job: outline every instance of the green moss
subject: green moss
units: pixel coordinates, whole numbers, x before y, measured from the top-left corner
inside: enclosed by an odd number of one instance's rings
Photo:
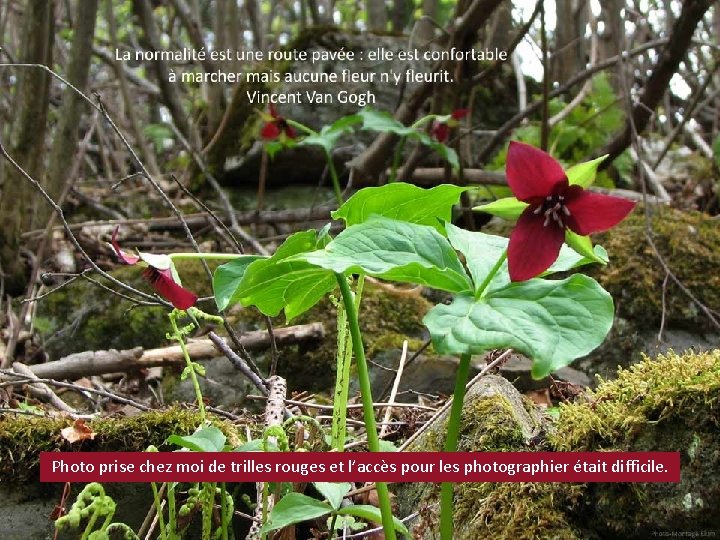
[[[607,483],[585,484],[548,483],[464,483],[456,485],[454,519],[456,526],[455,538],[459,540],[480,538],[509,539],[645,538],[647,531],[698,530],[716,530],[720,525],[720,516],[706,510],[720,503],[720,454],[717,437],[720,424],[720,350],[704,353],[668,354],[653,360],[648,359],[619,373],[617,380],[602,382],[596,390],[575,404],[563,404],[547,435],[546,449],[556,451],[681,451],[681,483]],[[460,451],[522,451],[528,449],[508,401],[498,395],[467,402],[463,412]],[[405,504],[425,509],[437,500],[438,490],[416,485],[402,492]],[[432,531],[437,530],[437,513],[426,511],[415,531],[422,538],[433,538]],[[423,449],[438,450],[442,448],[446,428],[442,427],[431,432]]]
[[[461,421],[458,447],[458,451],[516,451],[525,449],[523,432],[513,413],[510,403],[502,396],[480,398],[472,400],[464,405]],[[443,451],[448,422],[444,422],[429,431],[428,435],[423,442],[423,451]]]
[[[146,412],[132,417],[105,417],[87,421],[86,425],[95,433],[94,439],[70,443],[62,437],[61,430],[72,425],[74,420],[67,418],[36,417],[21,415],[7,415],[0,417],[0,483],[19,484],[37,479],[40,451],[143,451],[152,444],[163,450],[173,449],[164,442],[172,434],[192,434],[200,423],[199,413],[179,408],[170,408],[163,410]],[[224,432],[231,444],[242,444],[243,438],[234,425],[219,417],[211,417],[211,422]]]
[[[535,483],[467,483],[458,485],[454,521],[457,525],[456,538],[529,539],[547,539],[570,540],[587,538],[569,518],[569,511],[577,505],[583,490],[582,486],[570,484]]]
[[[607,266],[595,268],[592,272],[614,298],[621,317],[632,320],[636,327],[657,329],[663,314],[663,284],[666,279],[666,274],[646,237],[648,226],[658,251],[677,278],[703,305],[711,307],[720,305],[720,228],[712,218],[699,212],[682,212],[668,208],[650,208],[651,219],[647,224],[642,208],[638,209],[616,228],[593,239],[604,246],[610,255],[610,262]],[[665,322],[667,326],[694,330],[711,328],[709,319],[670,278],[665,289]]]
[[[590,528],[602,527],[617,537],[640,537],[648,530],[680,530],[715,529],[720,526],[720,517],[704,508],[717,505],[720,498],[718,473],[720,466],[717,433],[720,426],[720,349],[712,352],[661,355],[655,360],[646,360],[620,372],[616,380],[603,382],[588,397],[587,402],[561,406],[556,428],[549,437],[550,445],[558,451],[681,451],[681,483],[615,484],[595,484],[588,486],[584,499],[585,508],[593,508],[593,512],[580,516]]]
[[[720,416],[712,416],[720,407],[720,349],[715,351],[697,354],[691,352],[681,355],[671,352],[654,360],[649,359],[619,371],[616,380],[602,382],[595,391],[590,393],[586,403],[576,404],[562,404],[556,430],[551,436],[551,441],[555,449],[569,451],[625,447],[640,433],[661,423],[679,419],[688,425],[711,423],[720,427]]]
[[[456,485],[454,521],[458,526],[456,533],[457,538],[478,538],[482,531],[482,537],[502,539],[558,538],[567,539],[579,538],[563,509],[568,508],[577,496],[576,490],[552,484],[526,483],[520,484],[502,483],[465,483]],[[463,412],[460,451],[526,451],[525,438],[509,403],[504,397],[497,396],[490,398],[481,398],[470,403]]]
[[[455,537],[459,540],[482,538],[513,539],[555,538],[567,540],[584,537],[573,522],[569,510],[576,505],[583,490],[582,486],[562,484],[520,483],[460,483],[455,486],[454,522],[456,526]],[[488,397],[479,397],[466,403],[463,411],[458,451],[527,451],[525,437],[511,405],[506,398],[500,395]],[[446,430],[444,423],[433,429],[422,442],[424,451],[442,451]],[[438,485],[429,487],[419,486],[410,498],[417,497],[427,504],[436,501],[439,493]],[[426,532],[437,529],[436,516],[423,514],[423,520],[415,529],[416,537],[433,537]]]

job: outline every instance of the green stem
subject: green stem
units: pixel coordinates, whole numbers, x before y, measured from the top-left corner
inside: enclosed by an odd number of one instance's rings
[[[210,540],[212,532],[212,519],[213,515],[216,483],[213,482],[203,483],[203,491],[201,496],[202,500],[202,540]]]
[[[156,510],[156,514],[158,518],[160,528],[159,535],[160,540],[165,540],[166,536],[166,530],[164,518],[163,514],[163,510],[156,483],[151,483],[151,488],[153,493],[153,497],[154,503]]]
[[[388,183],[394,183],[397,179],[397,171],[399,167],[402,156],[407,138],[408,137],[403,137],[399,142],[396,148],[394,156],[393,161],[390,178],[389,177]]]
[[[352,293],[345,276],[341,274],[336,274],[346,311],[353,344],[353,349],[355,354],[363,408],[363,412],[370,452],[379,452],[379,442],[374,415],[373,402],[368,367],[366,359],[356,310]],[[376,482],[376,489],[381,512],[383,529],[386,540],[396,540],[392,511],[387,484],[383,482]]]
[[[344,201],[337,171],[334,164],[331,154],[326,149],[325,153],[329,171],[332,182],[335,195],[339,205],[342,205]]]
[[[484,292],[503,264],[507,258],[507,250],[505,250],[488,274],[485,279],[475,292],[475,298],[481,298]]]
[[[220,489],[221,503],[220,507],[221,515],[221,540],[228,540],[229,536],[228,531],[230,524],[229,514],[230,514],[229,502],[227,499],[228,495],[226,489],[226,485],[224,481],[220,485]]]
[[[174,539],[178,538],[177,530],[176,511],[175,489],[176,483],[170,481],[167,485],[167,493],[166,497],[168,502],[168,532],[169,538]]]
[[[424,124],[434,120],[438,118],[439,115],[434,114],[430,114],[417,120],[414,124],[411,125],[412,128],[417,129],[423,126]]]
[[[352,337],[349,331],[345,310],[342,304],[338,304],[337,308],[338,314],[337,323],[338,339],[337,344],[338,348],[337,357],[336,381],[333,404],[333,418],[331,434],[332,447],[340,452],[344,451],[346,436],[347,414],[347,406],[349,391],[349,384],[352,355]],[[358,314],[364,283],[364,275],[360,275],[357,282],[354,305]]]
[[[177,253],[169,254],[168,257],[172,260],[191,260],[195,259],[210,260],[234,260],[244,256],[240,254],[222,253],[198,253],[194,252],[192,253]]]
[[[286,117],[285,121],[290,125],[304,132],[308,135],[318,135],[318,132],[317,132],[305,125],[294,120],[288,119]]]
[[[471,358],[471,354],[463,354],[460,359],[450,413],[447,425],[447,436],[444,449],[445,452],[453,452],[457,450],[460,427],[465,390],[469,372]],[[452,540],[453,536],[453,483],[445,482],[441,485],[440,508],[440,526],[441,540]]]
[[[175,310],[169,316],[173,332],[173,336],[180,345],[193,386],[201,418],[201,423],[205,423],[206,417],[206,413],[201,389],[199,383],[194,364],[191,360],[182,334],[178,328],[176,320],[177,316],[182,312]]]

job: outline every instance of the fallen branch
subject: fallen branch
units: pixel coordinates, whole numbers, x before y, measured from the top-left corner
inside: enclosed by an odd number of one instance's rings
[[[36,365],[30,367],[33,374],[38,377],[48,379],[75,379],[87,376],[129,371],[158,366],[180,365],[185,361],[179,344],[171,346],[143,351],[138,348],[130,350],[89,351],[73,354],[58,360]],[[274,333],[278,346],[322,339],[324,335],[324,329],[321,323],[308,324],[276,329]],[[206,359],[223,355],[209,339],[190,340],[186,345],[192,360]],[[239,340],[246,349],[256,351],[269,348],[272,342],[266,330],[245,333]]]
[[[330,219],[330,213],[334,208],[322,206],[310,209],[296,209],[258,212],[254,211],[242,212],[236,212],[235,216],[239,225],[248,225],[258,223],[294,223],[314,221],[326,221]],[[183,227],[176,217],[163,217],[161,218],[114,220],[99,220],[76,223],[68,226],[71,231],[82,231],[87,234],[91,235],[95,232],[99,234],[105,233],[109,234],[115,226],[120,225],[124,227],[141,226],[146,227],[146,231],[164,231],[182,229]],[[212,222],[212,218],[207,212],[185,214],[185,220],[190,229],[197,229],[205,227]],[[39,236],[43,234],[43,229],[23,233],[22,238]],[[229,218],[224,215],[217,216],[227,225],[231,225]],[[52,230],[62,230],[64,227],[57,226]]]
[[[28,391],[36,398],[49,403],[59,410],[71,414],[76,414],[76,411],[57,396],[53,390],[46,384],[39,382],[27,384]],[[14,362],[12,368],[18,374],[33,380],[38,379],[37,375],[33,373],[29,367],[19,362]]]

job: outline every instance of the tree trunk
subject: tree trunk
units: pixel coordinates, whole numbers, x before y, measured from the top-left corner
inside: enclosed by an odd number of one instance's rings
[[[600,20],[604,23],[604,30],[599,36],[599,61],[614,57],[621,53],[624,31],[624,23],[621,12],[625,5],[624,0],[608,0],[601,4],[602,8],[600,16]],[[618,94],[621,89],[620,80],[624,68],[623,63],[618,63],[610,77],[610,82],[613,88]]]
[[[553,79],[561,84],[567,81],[578,72],[585,68],[587,51],[586,51],[584,35],[588,19],[589,0],[556,0],[556,13],[557,11],[555,54],[553,55],[552,70]]]
[[[57,200],[63,190],[67,173],[72,165],[72,158],[77,150],[78,128],[81,117],[87,104],[71,88],[66,87],[62,96],[62,104],[59,114],[59,119],[51,149],[48,169],[45,186],[50,196]],[[76,6],[75,24],[66,77],[69,82],[82,91],[86,89],[91,62],[92,48],[99,0],[86,0]],[[39,225],[44,222],[49,212],[49,207],[42,201],[43,208],[38,208]]]
[[[154,70],[161,93],[163,102],[170,112],[175,125],[185,138],[196,148],[200,148],[200,141],[198,135],[189,121],[183,108],[181,98],[178,92],[179,85],[169,82],[169,69],[167,64],[164,60],[158,59],[150,63]],[[153,14],[153,10],[149,0],[134,0],[133,7],[140,21],[140,25],[144,34],[144,43],[151,52],[158,52],[163,50]]]
[[[432,19],[435,20],[437,19],[438,7],[438,0],[423,0],[422,5],[423,15]]]
[[[698,24],[712,4],[714,0],[687,0],[683,5],[681,14],[675,23],[667,45],[660,54],[657,62],[643,87],[643,92],[639,101],[630,112],[633,118],[628,118],[623,129],[603,148],[599,151],[597,155],[608,154],[608,158],[600,167],[605,168],[632,143],[632,134],[634,130],[641,134],[647,126],[655,110],[666,91],[672,77],[677,71],[679,65],[685,56]]]
[[[387,14],[384,0],[366,0],[366,7],[368,23],[368,29],[371,31],[378,31],[383,32],[387,30]]]
[[[394,0],[393,4],[391,22],[393,32],[402,33],[407,25],[414,11],[414,3],[410,0]]]
[[[15,97],[16,122],[14,126],[10,152],[19,165],[35,178],[41,178],[44,168],[44,147],[49,103],[50,75],[43,70],[36,68],[18,68],[17,73],[18,80]],[[32,201],[36,195],[31,185],[15,171],[8,168],[4,179],[0,201],[0,262],[5,282],[5,291],[10,294],[19,294],[23,289],[25,279],[23,266],[19,254],[21,232],[31,229],[33,220]],[[22,63],[52,66],[52,45],[54,34],[54,2],[45,0],[31,0],[27,3],[24,19],[21,58]]]

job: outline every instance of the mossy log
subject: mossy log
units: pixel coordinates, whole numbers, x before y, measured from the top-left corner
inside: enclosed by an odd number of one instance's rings
[[[61,430],[73,424],[73,419],[50,416],[39,417],[21,414],[0,414],[0,485],[20,485],[26,482],[37,480],[39,473],[39,454],[44,451],[145,451],[151,444],[162,450],[174,450],[165,441],[172,434],[191,435],[201,423],[199,412],[195,411],[174,407],[126,417],[105,417],[86,421],[86,425],[95,433],[94,438],[72,443],[62,437]],[[239,427],[221,418],[210,415],[211,422],[223,431],[232,444],[241,444],[245,440]]]
[[[607,539],[651,537],[653,532],[692,531],[717,531],[720,527],[720,515],[713,510],[720,506],[720,443],[717,437],[720,419],[720,350],[703,353],[669,354],[640,362],[629,369],[620,371],[616,380],[605,382],[576,403],[561,405],[557,418],[545,417],[528,425],[527,416],[534,408],[502,380],[486,378],[480,390],[468,393],[463,413],[459,451],[679,451],[681,455],[681,483],[599,483],[595,484],[545,483],[465,483],[456,485],[454,519],[456,526],[455,540],[502,539]],[[400,484],[398,488],[399,512],[403,517],[419,509],[422,517],[414,526],[417,538],[433,538],[437,530],[437,505],[438,489],[436,485]],[[442,447],[445,419],[441,418],[438,425],[411,447],[415,451],[437,451]],[[529,416],[538,419],[536,411]]]

